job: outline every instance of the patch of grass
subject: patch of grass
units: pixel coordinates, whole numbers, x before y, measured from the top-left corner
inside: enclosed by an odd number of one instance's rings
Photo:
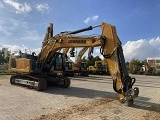
[[[0,73],[0,75],[14,75],[16,73]]]
[[[10,72],[7,70],[0,70],[0,75],[11,75],[16,73]]]
[[[6,65],[0,65],[0,75],[11,75],[16,73],[10,72],[8,70],[8,64],[4,64]]]
[[[0,65],[0,70],[7,70],[8,69],[8,65],[6,64],[4,65]]]

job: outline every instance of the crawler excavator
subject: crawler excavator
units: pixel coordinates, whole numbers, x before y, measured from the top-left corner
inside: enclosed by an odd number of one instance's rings
[[[53,70],[57,70],[61,69],[63,61],[61,52],[59,54],[60,49],[64,48],[79,47],[91,47],[89,46],[95,47],[100,46],[100,53],[104,56],[104,61],[108,64],[109,71],[113,81],[113,87],[114,91],[118,93],[118,97],[121,103],[125,103],[124,102],[131,106],[134,102],[134,97],[138,97],[139,91],[138,87],[133,88],[133,84],[135,83],[136,79],[130,77],[126,67],[122,48],[121,43],[117,35],[115,26],[107,23],[102,23],[96,26],[91,26],[78,30],[70,32],[66,31],[67,32],[62,32],[54,36],[53,35],[53,24],[50,24],[50,27],[48,27],[47,32],[45,38],[43,42],[41,51],[38,56],[34,56],[34,54],[29,56],[21,56],[21,55],[17,57],[11,56],[9,60],[9,70],[19,73],[11,76],[10,81],[11,85],[21,85],[30,87],[34,88],[38,90],[44,90],[51,81],[58,85],[65,88],[70,86],[70,79],[64,76],[54,75],[50,72]],[[79,35],[79,33],[97,28],[97,27],[101,27],[102,31],[101,35],[95,36],[89,36]]]
[[[65,68],[66,68],[64,72],[64,75],[69,76],[74,76],[76,74],[79,76],[88,76],[89,74],[88,67],[87,69],[87,64],[86,62],[82,62],[81,59],[84,54],[87,50],[88,49],[92,47],[83,47],[79,52],[75,61],[76,62],[70,61],[67,59],[65,61]],[[63,51],[63,55],[66,59],[67,52],[69,51],[69,48],[65,48]],[[70,52],[71,56],[70,54],[71,57],[75,57],[74,52],[74,48],[71,48]]]
[[[94,66],[89,66],[89,72],[90,74],[101,75],[105,75],[106,73],[106,66],[101,63],[104,61],[100,60],[99,61],[95,61]]]
[[[74,76],[73,65],[73,63],[70,59],[69,61],[69,56],[68,58],[67,54],[69,50],[70,49],[70,53],[72,50],[72,53],[74,48],[65,48],[63,50],[63,55],[65,70],[63,71],[63,75],[66,76]],[[71,57],[72,57],[72,56],[71,55]],[[74,56],[73,55],[73,57],[74,57]]]
[[[88,68],[89,74],[100,75],[109,75],[108,67],[107,66],[106,62],[105,62],[102,60],[97,60],[93,63],[95,64],[93,65],[88,66]],[[90,59],[92,59],[91,55],[92,56],[91,54],[93,53],[93,47],[91,47],[91,49],[89,51],[88,55]]]
[[[87,50],[88,49],[91,47],[83,47],[79,52],[75,62],[73,65],[74,74],[75,73],[76,73],[80,76],[88,76],[89,74],[89,72],[87,68],[87,63],[86,62],[82,62],[81,59],[84,54]]]

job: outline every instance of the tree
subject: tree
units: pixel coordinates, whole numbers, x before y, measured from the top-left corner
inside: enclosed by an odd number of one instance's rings
[[[0,64],[4,64],[6,61],[4,57],[4,52],[0,52]]]
[[[130,65],[142,66],[143,64],[140,60],[136,59],[132,59],[130,62]]]
[[[1,51],[0,54],[0,64],[8,63],[9,58],[10,54],[11,53],[7,52],[7,56],[5,56],[5,52],[3,51]]]
[[[140,60],[136,59],[132,59],[129,64],[129,66],[130,72],[135,74],[139,71],[140,71],[141,68],[143,64]]]
[[[100,56],[97,56],[93,59],[96,61],[98,61],[102,59],[98,57]]]
[[[87,65],[90,66],[94,66],[95,62],[96,61],[100,61],[102,59],[98,56],[94,57],[95,56],[91,56],[91,58],[87,60]]]

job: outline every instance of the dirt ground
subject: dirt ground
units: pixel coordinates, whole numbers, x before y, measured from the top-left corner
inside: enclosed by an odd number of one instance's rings
[[[66,109],[62,109],[52,114],[44,115],[31,120],[93,120],[91,119],[100,120],[109,120],[107,114],[105,115],[101,115],[107,110],[105,109],[109,110],[114,107],[115,107],[114,112],[115,114],[119,114],[121,111],[121,109],[117,109],[118,106],[122,106],[121,105],[117,100],[105,98],[101,98],[85,104],[75,105],[71,107]],[[136,118],[137,120],[159,120],[160,118],[160,106],[153,106],[149,108],[148,108],[143,115]],[[119,117],[115,117],[114,120],[119,120]],[[131,118],[130,120],[134,120],[135,118],[133,119]]]

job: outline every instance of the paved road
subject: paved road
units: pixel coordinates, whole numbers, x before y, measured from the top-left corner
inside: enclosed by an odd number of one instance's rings
[[[84,104],[99,98],[111,98],[116,99],[117,95],[113,90],[112,85],[112,80],[110,76],[97,76],[93,75],[86,78],[81,77],[71,78],[72,85],[67,89],[55,87],[50,87],[46,90],[44,92],[40,92],[21,87],[13,86],[9,85],[9,76],[0,76],[0,120],[27,120],[50,113],[52,113],[65,108],[68,108],[74,105]],[[132,107],[127,107],[119,103],[113,104],[108,108],[106,108],[104,112],[99,113],[101,117],[97,116],[90,116],[89,119],[101,120],[105,117],[110,120],[112,119],[123,120],[134,119],[138,119],[145,114],[146,110],[147,110],[153,106],[160,106],[160,77],[156,76],[130,75],[137,79],[135,86],[139,87],[140,91],[140,95],[135,101],[135,105]]]

